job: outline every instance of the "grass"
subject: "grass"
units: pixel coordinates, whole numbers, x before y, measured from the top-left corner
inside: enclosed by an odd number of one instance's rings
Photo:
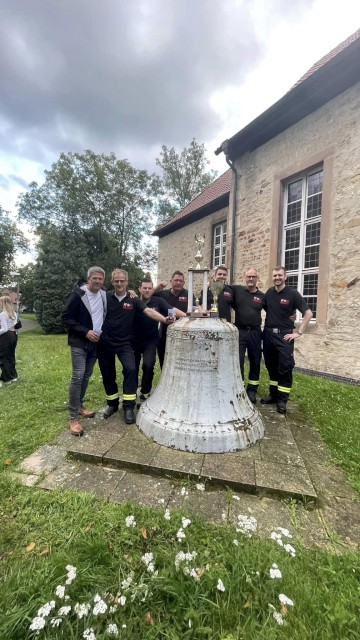
[[[77,492],[48,492],[19,486],[8,473],[12,466],[63,431],[67,421],[67,388],[70,370],[69,355],[65,336],[45,336],[36,331],[21,334],[17,353],[20,378],[18,383],[0,389],[0,460],[7,463],[0,475],[0,639],[25,640],[32,637],[28,627],[39,607],[53,599],[62,604],[53,594],[56,586],[65,582],[67,563],[77,567],[78,577],[67,589],[71,604],[88,601],[97,593],[123,593],[128,599],[114,614],[76,621],[71,615],[65,617],[59,628],[46,630],[38,637],[61,639],[81,638],[86,625],[93,627],[97,639],[106,640],[105,622],[117,622],[120,637],[135,640],[147,639],[268,640],[282,639],[351,640],[359,639],[357,613],[359,598],[359,558],[357,553],[346,553],[340,556],[324,551],[308,551],[296,540],[297,555],[294,559],[272,541],[246,537],[236,532],[233,525],[214,527],[196,518],[185,531],[186,539],[180,543],[176,536],[184,512],[173,510],[170,521],[164,519],[164,511],[142,508],[130,504],[114,505]],[[359,455],[354,412],[359,392],[356,388],[296,374],[293,398],[304,413],[304,419],[310,419],[324,436],[334,456],[356,486],[356,471],[359,467]],[[173,561],[180,550],[197,551],[198,555],[193,563],[202,575],[198,581],[176,569]],[[87,407],[96,409],[104,403],[104,395],[97,367],[89,387]],[[283,609],[287,626],[277,626],[268,604],[280,611],[279,593],[285,593],[296,605]],[[141,556],[152,551],[157,575],[148,572]],[[269,569],[276,562],[284,575],[281,580],[270,580]],[[133,570],[135,579],[127,591],[121,583]],[[137,524],[133,529],[125,526],[125,517],[134,514]],[[216,589],[219,577],[225,585],[224,593]],[[266,391],[266,377],[262,376],[261,391]]]
[[[21,313],[20,316],[21,319],[24,319],[36,321],[36,314],[34,313]]]

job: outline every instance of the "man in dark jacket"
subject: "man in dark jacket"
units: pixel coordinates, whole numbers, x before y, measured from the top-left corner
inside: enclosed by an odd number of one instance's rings
[[[102,268],[95,266],[88,270],[87,283],[81,286],[76,286],[70,295],[61,317],[68,326],[68,343],[71,349],[72,375],[69,387],[69,412],[70,418],[69,427],[71,434],[79,436],[83,435],[83,429],[78,416],[86,418],[93,417],[96,412],[87,410],[83,407],[83,403],[86,391],[97,357],[97,344],[100,338],[102,326],[106,312],[106,294],[102,289],[105,277],[105,273]]]

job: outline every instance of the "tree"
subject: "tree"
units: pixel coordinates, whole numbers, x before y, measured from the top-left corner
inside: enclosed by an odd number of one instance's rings
[[[28,243],[23,233],[20,231],[15,223],[11,221],[8,213],[0,207],[0,282],[3,282],[8,277],[11,270],[15,270],[14,261],[15,255],[17,250],[26,250],[28,247]]]
[[[20,275],[19,278],[21,306],[22,308],[26,308],[27,311],[34,311],[35,307],[36,292],[35,285],[35,271],[36,267],[35,263],[27,263],[29,264],[16,268]]]
[[[206,157],[206,150],[204,144],[198,143],[194,138],[188,148],[184,148],[181,153],[177,153],[174,147],[169,148],[163,144],[160,157],[156,159],[156,164],[162,171],[162,175],[158,186],[160,194],[158,212],[158,221],[162,222],[173,215],[175,211],[183,208],[201,192],[206,187],[213,182],[216,176],[216,172],[212,171],[206,171],[206,167],[209,163]]]
[[[151,218],[154,190],[154,179],[147,171],[134,169],[127,160],[118,160],[114,154],[106,155],[97,155],[88,149],[83,153],[61,153],[58,161],[54,163],[49,171],[45,171],[45,182],[40,186],[35,182],[31,183],[28,192],[20,195],[18,202],[19,217],[34,225],[40,235],[42,228],[49,224],[71,231],[81,238],[87,248],[89,262],[99,263],[107,271],[115,266],[122,266],[131,262],[134,255],[141,255],[143,237],[152,231]]]

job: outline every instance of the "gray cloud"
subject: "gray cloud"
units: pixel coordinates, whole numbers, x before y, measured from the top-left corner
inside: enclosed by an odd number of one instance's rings
[[[230,84],[239,85],[264,56],[263,45],[256,39],[250,3],[237,3],[231,0],[97,0],[12,0],[1,4],[0,19],[0,143],[2,151],[47,164],[62,151],[92,149],[98,152],[116,151],[118,156],[145,160],[142,166],[154,164],[150,155],[163,144],[185,147],[194,136],[200,141],[213,137],[220,125],[217,115],[209,108],[208,99],[212,93]],[[311,0],[288,2],[284,0],[267,0],[272,6],[273,16],[299,12]]]

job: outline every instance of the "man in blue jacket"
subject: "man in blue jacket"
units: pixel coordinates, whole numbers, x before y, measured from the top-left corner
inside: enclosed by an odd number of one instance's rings
[[[105,317],[107,300],[105,291],[101,290],[104,284],[105,272],[101,267],[93,266],[87,272],[87,283],[81,286],[76,286],[70,295],[61,317],[68,326],[68,343],[71,350],[72,372],[69,388],[69,413],[70,419],[69,426],[70,432],[74,435],[79,436],[83,435],[83,428],[79,420],[79,416],[89,418],[94,416],[96,412],[87,410],[83,407],[83,403],[89,380],[92,374],[97,357],[97,344],[100,338],[102,325]]]

